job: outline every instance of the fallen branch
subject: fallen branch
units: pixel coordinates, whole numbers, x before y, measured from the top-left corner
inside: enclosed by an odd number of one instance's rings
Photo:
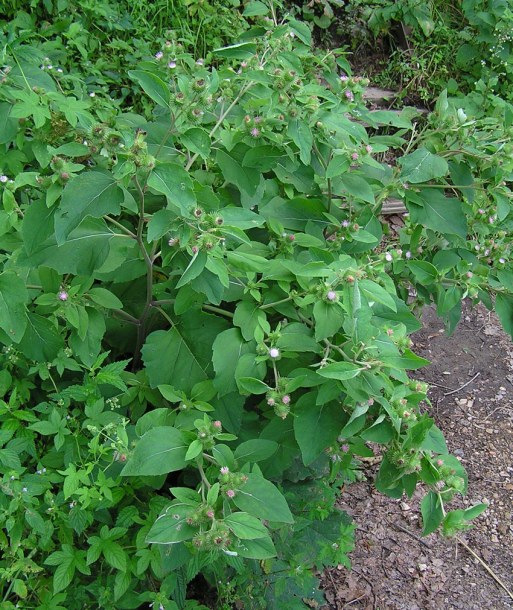
[[[495,573],[486,562],[477,555],[460,537],[456,536],[456,540],[483,566],[496,582],[507,593],[509,597],[513,600],[513,594],[502,581]]]
[[[474,377],[460,387],[456,389],[446,393],[444,393],[444,397],[445,397],[458,392],[466,387],[476,379],[480,374],[480,372],[478,372]]]

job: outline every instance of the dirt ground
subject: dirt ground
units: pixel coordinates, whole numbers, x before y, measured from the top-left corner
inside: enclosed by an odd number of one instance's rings
[[[501,329],[495,315],[481,307],[465,310],[461,322],[452,338],[445,335],[442,321],[429,309],[424,316],[425,327],[413,337],[416,352],[433,362],[415,376],[430,383],[431,415],[445,434],[450,452],[457,456],[468,471],[469,489],[467,497],[449,507],[458,508],[481,502],[489,502],[489,509],[475,521],[474,528],[459,535],[489,567],[511,592],[513,585],[513,342]],[[355,551],[351,555],[352,571],[340,567],[324,572],[323,582],[329,610],[500,610],[513,608],[513,601],[481,564],[459,542],[434,534],[422,539],[419,504],[422,494],[419,490],[411,499],[394,500],[384,497],[373,489],[372,482],[376,467],[371,466],[365,472],[368,481],[349,486],[340,497],[340,507],[353,516],[358,526]]]

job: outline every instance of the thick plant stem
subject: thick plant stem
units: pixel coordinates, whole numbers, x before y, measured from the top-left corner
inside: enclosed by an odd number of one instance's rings
[[[133,370],[138,370],[140,363],[142,346],[145,340],[147,332],[147,321],[151,311],[153,291],[153,261],[146,248],[143,238],[144,219],[145,209],[145,193],[136,176],[134,176],[134,181],[136,185],[139,196],[139,219],[137,229],[136,239],[138,244],[146,266],[146,299],[144,308],[138,322],[136,346],[134,351]]]

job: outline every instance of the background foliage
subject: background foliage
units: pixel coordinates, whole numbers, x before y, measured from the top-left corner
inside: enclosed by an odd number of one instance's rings
[[[425,409],[427,388],[406,373],[427,363],[412,352],[409,335],[421,326],[414,313],[432,301],[451,331],[458,322],[464,297],[495,308],[506,330],[513,332],[513,274],[511,270],[511,107],[484,71],[466,97],[442,93],[426,121],[409,108],[400,112],[367,110],[361,96],[368,81],[352,74],[345,49],[313,50],[310,27],[280,6],[261,2],[162,4],[150,15],[145,4],[34,2],[29,12],[12,3],[2,32],[0,211],[0,371],[1,579],[3,608],[110,608],[200,608],[194,586],[217,589],[216,607],[299,608],[323,601],[313,569],[348,562],[354,524],[334,506],[339,488],[361,477],[361,458],[383,456],[376,487],[393,498],[412,494],[419,482],[427,492],[421,506],[425,535],[440,528],[448,536],[466,527],[485,507],[448,511],[451,498],[466,491],[466,474]],[[400,234],[390,235],[379,214],[385,198],[401,197],[410,213]],[[382,23],[407,19],[409,2],[396,14],[380,3]],[[497,4],[497,19],[509,19]]]

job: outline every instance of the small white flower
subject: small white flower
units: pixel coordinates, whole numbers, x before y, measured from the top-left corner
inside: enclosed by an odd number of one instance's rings
[[[94,98],[96,94],[94,93],[96,92],[90,92],[89,95],[89,97]]]
[[[7,183],[8,181],[8,177],[5,175],[0,175],[0,182],[3,183]]]
[[[275,359],[279,358],[280,354],[280,350],[277,348],[274,347],[270,349],[268,353],[269,353],[270,358]]]
[[[393,259],[392,254],[388,252],[385,255],[385,259],[389,262],[391,262]]]

